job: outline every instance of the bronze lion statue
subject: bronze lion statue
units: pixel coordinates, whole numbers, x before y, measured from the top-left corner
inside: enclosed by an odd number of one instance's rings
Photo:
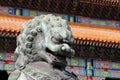
[[[75,52],[71,47],[70,44],[70,42],[74,40],[71,30],[67,23],[68,22],[64,20],[59,17],[55,16],[51,14],[47,14],[49,15],[44,15],[38,16],[33,19],[29,21],[24,25],[22,30],[18,37],[17,38],[17,46],[15,50],[15,54],[17,57],[17,59],[15,63],[15,71],[13,71],[10,75],[8,80],[76,80],[77,78],[76,79],[71,76],[71,73],[65,71],[65,66],[66,68],[67,64],[66,58],[69,57],[73,56]]]

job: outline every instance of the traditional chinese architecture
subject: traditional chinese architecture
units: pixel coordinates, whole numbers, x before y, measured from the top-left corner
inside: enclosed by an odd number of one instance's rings
[[[12,1],[3,0],[5,1],[0,1],[0,5],[5,6],[16,7],[28,9],[43,11],[51,12],[56,13],[66,14],[75,15],[90,17],[99,18],[105,19],[116,20],[120,20],[120,1],[118,0],[39,0],[33,1],[35,0],[26,1],[28,0],[23,0],[19,1],[19,0],[14,1],[10,0]]]
[[[120,29],[112,28],[106,28],[103,26],[104,27],[94,26],[87,25],[72,23],[68,23],[72,30],[73,35],[75,38],[74,42],[70,44],[75,48],[76,52],[76,53],[82,57],[96,58],[97,59],[101,58],[107,60],[111,60],[115,61],[113,60],[119,61],[119,59],[120,59],[118,55],[119,55],[120,47]],[[32,18],[28,17],[24,17],[11,15],[2,15],[1,13],[0,18],[0,31],[1,37],[3,36],[14,37],[14,38],[20,33],[21,27],[21,26],[29,20]],[[102,51],[102,54],[99,54],[99,51]],[[92,51],[94,51],[94,56],[92,52]],[[94,49],[92,48],[90,47],[94,47]],[[82,51],[84,52],[81,52]]]
[[[16,46],[16,38],[20,33],[22,26],[29,20],[36,16],[38,16],[42,14],[55,13],[53,14],[58,15],[68,21],[69,21],[68,25],[71,27],[72,33],[75,39],[73,42],[69,43],[71,46],[75,51],[75,57],[68,59],[68,64],[67,69],[68,71],[72,71],[80,77],[79,79],[86,80],[105,80],[105,77],[120,78],[120,26],[120,0],[28,0],[6,0],[2,1],[2,0],[0,2],[0,65],[1,63],[0,68],[2,70],[6,70],[10,72],[14,70],[14,61],[16,60],[13,53],[14,53]],[[7,15],[9,14],[15,14],[13,15]],[[106,80],[109,80],[109,78],[106,78]],[[16,15],[18,16],[13,16]]]

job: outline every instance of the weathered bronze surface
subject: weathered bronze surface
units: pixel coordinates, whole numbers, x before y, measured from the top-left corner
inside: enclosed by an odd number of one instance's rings
[[[67,24],[67,22],[59,17],[57,17],[51,14],[47,15],[43,15],[36,17],[25,24],[21,32],[17,38],[17,47],[15,51],[15,55],[17,56],[17,59],[15,63],[16,70],[10,75],[9,80],[77,80],[74,78],[75,76],[65,71],[65,68],[67,64],[66,59],[68,57],[69,57],[73,56],[75,52],[74,51],[68,43],[69,43],[74,40],[72,35],[70,27]]]

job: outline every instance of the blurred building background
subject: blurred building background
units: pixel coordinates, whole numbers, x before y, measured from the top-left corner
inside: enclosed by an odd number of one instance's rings
[[[59,16],[68,21],[70,26],[75,27],[79,30],[76,34],[73,30],[73,34],[78,35],[74,37],[76,38],[75,39],[71,46],[75,49],[76,53],[76,54],[74,58],[67,59],[68,63],[68,65],[66,68],[66,70],[73,72],[81,79],[79,80],[114,80],[120,78],[120,0],[28,0],[0,0],[0,70],[5,70],[9,73],[15,69],[14,67],[14,63],[16,59],[14,55],[14,50],[16,47],[16,38],[20,31],[20,27],[28,20],[36,16],[38,16],[44,14],[49,14],[51,13],[57,16]]]

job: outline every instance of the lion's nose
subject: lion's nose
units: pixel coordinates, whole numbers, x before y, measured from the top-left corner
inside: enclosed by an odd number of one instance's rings
[[[62,48],[61,46],[61,50],[64,51],[67,49],[63,46]]]
[[[72,48],[68,46],[70,45],[64,44],[63,45],[61,48],[61,51],[69,53],[69,55],[73,56],[75,53],[76,52],[72,49],[70,49]]]

